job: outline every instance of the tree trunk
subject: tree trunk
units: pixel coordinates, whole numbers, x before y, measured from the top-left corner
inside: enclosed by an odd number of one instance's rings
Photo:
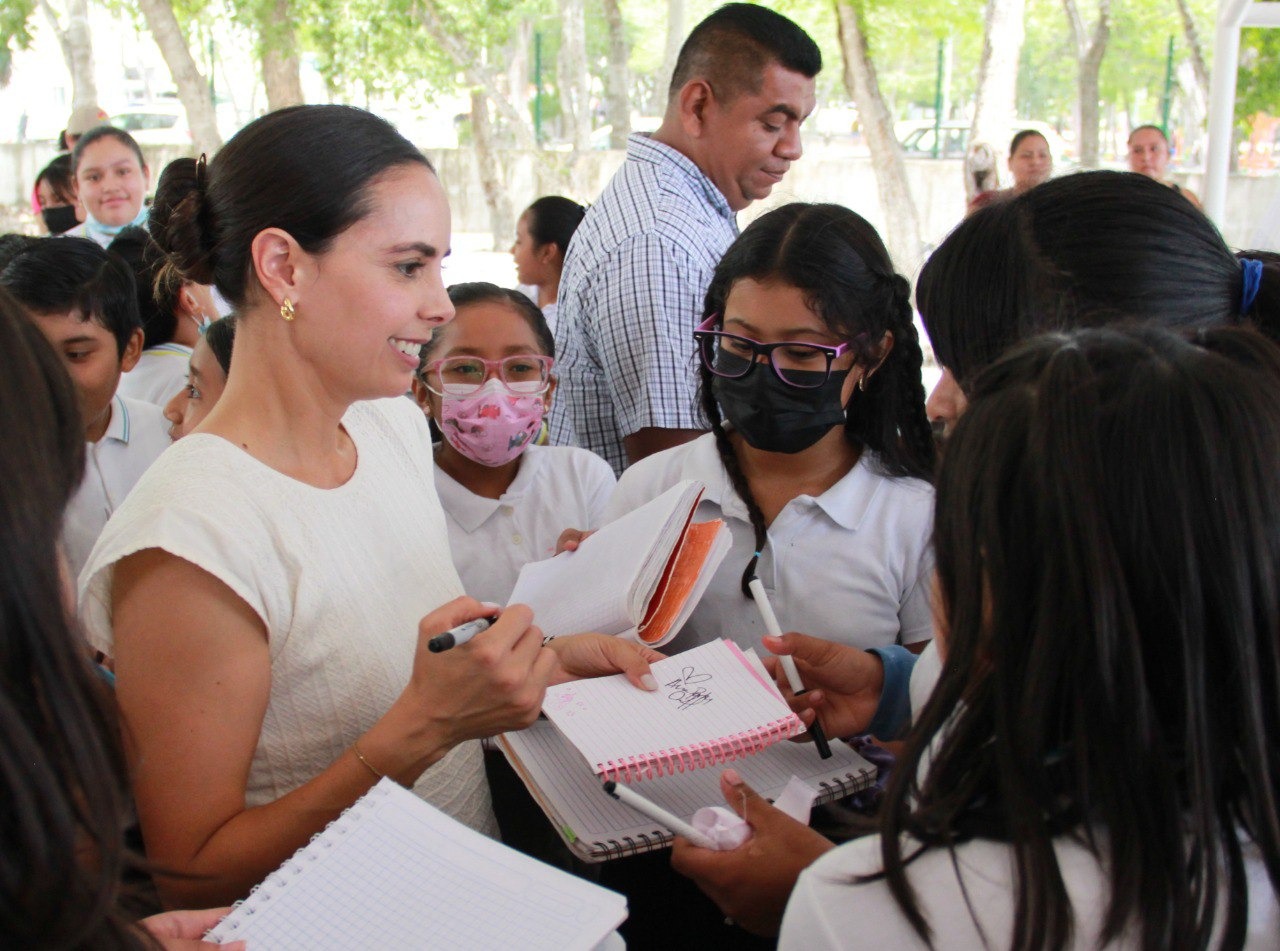
[[[1202,47],[1195,22],[1186,0],[1177,0],[1177,4],[1182,21],[1191,56],[1191,60],[1195,73],[1196,82],[1199,87],[1202,99],[1207,102],[1209,98],[1210,82]]]
[[[87,0],[68,0],[66,26],[62,25],[56,12],[47,0],[40,0],[40,4],[58,40],[67,67],[72,79],[72,109],[98,104],[91,37],[88,20]]]
[[[508,190],[504,186],[495,151],[487,97],[481,89],[472,89],[471,94],[471,121],[478,168],[482,189],[490,214],[490,219],[494,242],[493,250],[501,251],[507,248],[515,229],[515,218]]]
[[[139,5],[153,38],[165,61],[187,115],[192,134],[194,151],[212,156],[221,146],[222,141],[217,125],[215,108],[210,96],[207,80],[201,73],[192,55],[185,35],[176,17],[170,0],[139,0]]]
[[[530,118],[513,104],[511,97],[503,94],[501,77],[490,67],[482,62],[467,45],[461,33],[446,12],[438,5],[437,0],[423,0],[417,7],[424,27],[432,38],[464,74],[467,83],[479,88],[509,125],[518,147],[542,155],[534,136]]]
[[[662,69],[659,79],[658,95],[661,104],[665,106],[668,96],[668,88],[674,72],[680,49],[686,37],[685,21],[686,5],[685,0],[668,0],[668,14],[666,40]],[[658,114],[663,111],[660,107]]]
[[[263,25],[260,35],[264,87],[266,92],[268,111],[305,103],[300,78],[300,62],[298,54],[296,33],[293,26],[288,0],[275,0],[271,22]]]
[[[587,71],[585,33],[585,14],[583,0],[559,0],[561,20],[561,44],[556,66],[558,89],[562,115],[569,126],[562,132],[567,133],[575,152],[588,150],[590,145],[591,113],[589,79]]]
[[[1078,75],[1077,80],[1077,101],[1078,157],[1081,165],[1086,168],[1097,167],[1099,155],[1099,74],[1109,37],[1109,20],[1110,0],[1099,0],[1097,18],[1091,31],[1087,31],[1076,0],[1063,0],[1076,54]]]
[[[844,60],[844,79],[846,87],[857,106],[862,128],[871,156],[884,223],[884,240],[900,272],[912,274],[922,254],[919,217],[911,195],[900,147],[893,130],[893,122],[879,89],[865,34],[862,30],[857,9],[845,0],[835,0],[839,38]]]
[[[630,127],[631,104],[629,90],[628,49],[622,12],[618,0],[602,0],[609,38],[609,58],[606,76],[606,101],[607,119],[611,126],[609,146],[613,149],[625,149]]]
[[[1016,115],[1016,92],[1019,58],[1024,36],[1023,23],[1025,0],[987,0],[985,15],[984,40],[978,76],[974,116],[969,143],[971,148],[978,143],[987,143],[1002,155],[1009,139],[1012,122]]]

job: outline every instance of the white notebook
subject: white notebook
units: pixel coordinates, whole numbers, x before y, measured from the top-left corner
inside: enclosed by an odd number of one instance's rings
[[[523,566],[508,602],[527,604],[533,609],[535,622],[549,638],[586,631],[618,635],[657,647],[674,638],[693,611],[731,545],[730,531],[721,520],[698,523],[691,521],[705,486],[692,480],[679,483],[650,502],[598,529],[575,550]]]
[[[734,642],[722,638],[654,663],[650,668],[660,687],[651,693],[637,688],[622,675],[567,682],[547,689],[542,711],[580,751],[593,772],[602,778],[632,782],[722,763],[748,755],[804,731],[803,723],[789,708],[757,659],[747,657]]]
[[[254,951],[345,951],[362,948],[396,951],[442,948],[486,950],[511,947],[557,951],[595,948],[626,916],[625,897],[543,864],[482,835],[448,817],[389,779],[384,779],[273,873],[207,935],[207,941],[224,942],[245,939]]]
[[[539,721],[528,729],[499,737],[501,748],[562,839],[574,853],[587,862],[599,862],[671,846],[672,832],[603,793],[601,783],[572,745],[550,722]],[[778,795],[794,775],[819,791],[817,803],[831,801],[869,787],[876,779],[876,768],[842,741],[832,740],[832,759],[822,760],[812,744],[780,743],[734,763],[734,767],[754,790],[770,800]],[[648,780],[639,789],[648,798],[687,822],[700,807],[724,804],[719,785],[720,769],[704,769]]]

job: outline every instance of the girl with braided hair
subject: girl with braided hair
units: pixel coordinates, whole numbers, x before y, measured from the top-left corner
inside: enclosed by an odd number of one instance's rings
[[[696,337],[704,408],[713,432],[637,463],[623,474],[604,521],[632,510],[683,479],[698,479],[707,485],[696,519],[726,519],[734,545],[686,626],[668,648],[673,653],[722,636],[753,647],[765,632],[746,583],[761,577],[784,627],[873,650],[900,643],[919,649],[932,635],[930,610],[933,441],[924,410],[920,349],[905,279],[895,273],[883,242],[867,221],[840,205],[795,203],[776,209],[751,224],[727,251],[710,284]]]

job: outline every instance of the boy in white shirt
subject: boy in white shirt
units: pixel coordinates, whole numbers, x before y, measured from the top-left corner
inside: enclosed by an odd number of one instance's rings
[[[78,576],[105,523],[147,468],[169,444],[166,424],[158,406],[115,395],[121,375],[137,364],[143,340],[132,274],[127,265],[92,241],[80,238],[44,239],[13,259],[0,274],[0,282],[17,298],[63,360],[77,391],[87,446],[85,476],[67,508],[63,532],[65,553],[74,576]]]

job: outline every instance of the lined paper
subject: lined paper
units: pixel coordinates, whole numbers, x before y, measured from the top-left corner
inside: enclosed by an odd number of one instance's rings
[[[275,872],[208,935],[208,940],[222,942],[245,939],[253,950],[377,948],[381,951],[443,947],[481,951],[505,946],[551,950],[593,948],[627,915],[624,897],[535,861],[456,822],[386,778]]]

